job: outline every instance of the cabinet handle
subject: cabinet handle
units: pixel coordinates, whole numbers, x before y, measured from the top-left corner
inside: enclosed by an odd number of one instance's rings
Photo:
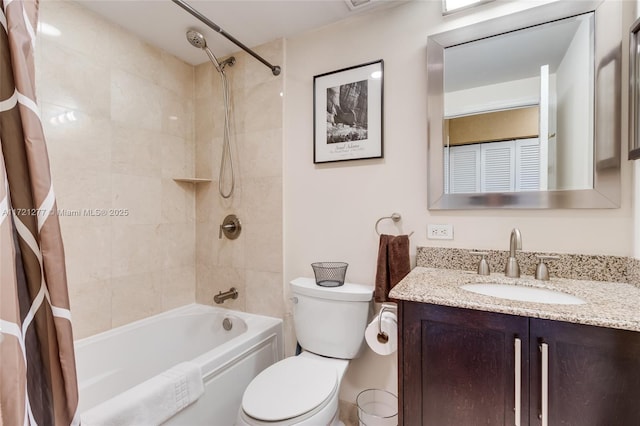
[[[549,363],[548,344],[542,342],[540,348],[542,353],[541,366],[541,426],[548,426],[549,403],[548,399],[549,385]]]
[[[516,337],[514,340],[515,358],[515,422],[515,426],[521,426],[521,360],[522,362],[521,353],[521,339]]]

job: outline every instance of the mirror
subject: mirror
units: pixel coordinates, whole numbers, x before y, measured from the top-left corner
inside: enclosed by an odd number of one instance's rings
[[[628,160],[634,160],[640,159],[640,39],[639,35],[640,31],[640,17],[632,25],[630,30],[629,57],[629,151]]]
[[[619,208],[620,190],[620,69],[621,55],[620,8],[615,1],[552,4],[431,36],[428,40],[428,99],[429,209],[508,208]]]

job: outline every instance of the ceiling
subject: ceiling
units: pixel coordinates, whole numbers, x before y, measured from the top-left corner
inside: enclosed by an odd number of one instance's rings
[[[352,10],[345,0],[185,0],[188,4],[242,43],[250,47],[254,47],[278,38],[289,37],[342,20],[354,15],[381,8],[394,6],[409,0],[374,0]],[[76,0],[82,5],[111,21],[120,25],[151,44],[171,53],[188,63],[197,65],[208,60],[205,54],[188,43],[185,37],[186,29],[195,29],[204,34],[208,45],[216,56],[224,57],[241,49],[191,15],[186,11],[170,0]]]

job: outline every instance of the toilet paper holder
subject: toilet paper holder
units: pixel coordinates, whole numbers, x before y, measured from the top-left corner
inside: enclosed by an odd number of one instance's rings
[[[382,330],[382,318],[385,311],[391,312],[397,314],[397,305],[389,303],[383,303],[380,311],[378,317],[378,330],[377,339],[379,343],[384,344],[388,342],[389,338],[388,334]]]

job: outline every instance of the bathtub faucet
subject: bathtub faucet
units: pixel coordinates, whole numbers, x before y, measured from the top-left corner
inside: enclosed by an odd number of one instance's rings
[[[216,304],[221,304],[226,300],[231,298],[232,299],[237,299],[238,297],[238,292],[235,287],[231,287],[228,291],[224,292],[220,291],[217,295],[214,296],[214,300]]]

